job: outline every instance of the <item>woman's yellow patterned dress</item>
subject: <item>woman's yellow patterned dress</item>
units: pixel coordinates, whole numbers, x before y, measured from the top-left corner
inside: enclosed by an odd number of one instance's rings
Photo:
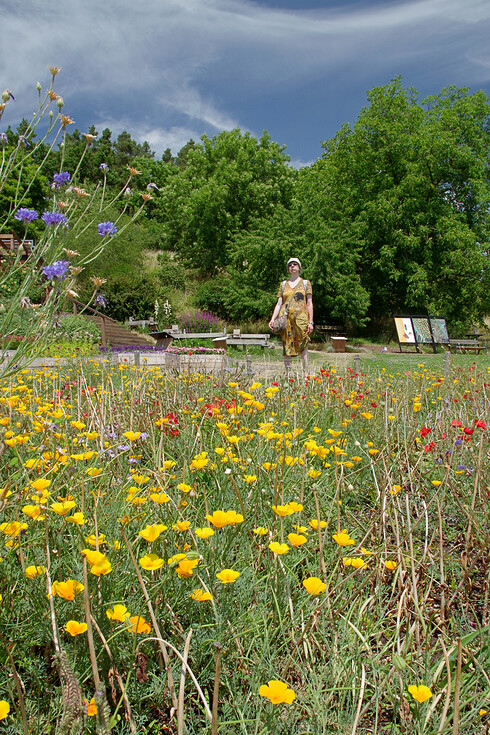
[[[293,289],[287,281],[282,282],[278,294],[278,298],[282,298],[283,303],[279,315],[283,315],[288,308],[287,325],[286,330],[280,335],[283,343],[283,355],[293,357],[300,355],[306,348],[309,341],[308,328],[308,322],[307,297],[312,295],[312,287],[310,281],[300,279]]]

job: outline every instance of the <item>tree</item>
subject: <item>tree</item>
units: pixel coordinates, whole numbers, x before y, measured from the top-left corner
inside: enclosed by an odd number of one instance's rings
[[[373,89],[368,95],[369,105],[364,108],[352,129],[345,125],[333,139],[324,144],[324,155],[311,169],[317,179],[319,213],[335,236],[337,243],[345,253],[355,254],[357,274],[371,301],[369,316],[377,323],[396,310],[426,310],[446,316],[453,329],[462,329],[465,325],[481,319],[490,311],[488,252],[489,169],[488,163],[490,107],[485,93],[470,94],[468,90],[449,87],[436,96],[419,101],[416,91],[403,89],[398,78],[390,84]]]
[[[187,149],[185,165],[180,167],[177,174],[168,179],[166,186],[160,197],[161,216],[165,220],[166,248],[179,251],[180,257],[199,269],[202,274],[212,274],[229,263],[227,244],[235,233],[246,230],[255,218],[271,216],[276,205],[289,203],[296,172],[288,164],[288,158],[283,147],[272,141],[266,132],[258,140],[249,133],[237,129],[223,132],[211,139],[204,135],[201,139],[201,143]]]

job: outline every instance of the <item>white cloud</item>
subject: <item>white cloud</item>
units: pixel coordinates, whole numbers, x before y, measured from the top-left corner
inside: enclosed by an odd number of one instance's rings
[[[192,131],[193,137],[235,127],[252,128],[256,104],[264,110],[262,127],[269,128],[267,115],[273,117],[275,100],[289,96],[291,109],[300,107],[303,87],[317,83],[322,89],[335,83],[346,90],[361,85],[364,89],[387,81],[404,69],[426,82],[443,77],[458,85],[486,84],[490,79],[490,55],[488,45],[490,25],[490,3],[486,0],[407,0],[387,4],[370,1],[352,7],[339,0],[337,7],[311,10],[290,10],[268,7],[265,0],[146,0],[142,6],[131,0],[82,0],[21,0],[2,0],[2,40],[0,54],[1,83],[16,93],[15,117],[30,117],[35,83],[42,75],[43,86],[49,81],[48,63],[63,66],[55,88],[64,96],[67,113],[87,123],[111,118],[124,121],[132,135],[137,128],[179,140],[180,131]],[[328,107],[327,94],[318,114]]]

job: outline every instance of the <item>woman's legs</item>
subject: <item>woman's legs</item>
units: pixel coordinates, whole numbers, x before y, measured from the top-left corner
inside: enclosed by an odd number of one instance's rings
[[[303,370],[306,376],[307,373],[308,375],[309,367],[309,355],[307,347],[300,354]]]

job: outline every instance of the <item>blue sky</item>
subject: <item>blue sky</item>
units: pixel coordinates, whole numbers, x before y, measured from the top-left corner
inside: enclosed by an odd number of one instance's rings
[[[169,146],[174,154],[190,139],[237,127],[259,136],[265,128],[274,140],[284,145],[295,166],[310,163],[322,154],[321,142],[332,137],[344,122],[353,123],[366,102],[366,91],[401,74],[404,86],[413,86],[423,95],[436,93],[449,84],[490,91],[490,0],[207,0],[70,0],[0,0],[0,86],[11,89],[16,98],[3,117],[3,128],[31,116],[37,97],[35,83],[49,84],[48,64],[62,66],[55,88],[65,101],[64,112],[74,118],[82,133],[93,123],[99,131],[108,126],[115,135],[126,129],[137,141],[147,140],[159,156]]]

